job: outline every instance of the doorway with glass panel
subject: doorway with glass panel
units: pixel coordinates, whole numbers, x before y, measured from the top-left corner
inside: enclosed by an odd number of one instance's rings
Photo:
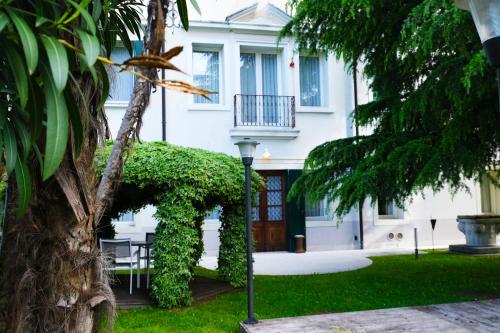
[[[281,112],[284,107],[283,103],[280,99],[279,92],[280,88],[279,57],[277,53],[255,52],[248,52],[242,50],[240,54],[240,86],[241,90],[240,101],[240,114],[241,124],[247,126],[280,126],[285,120],[283,116],[284,112]]]

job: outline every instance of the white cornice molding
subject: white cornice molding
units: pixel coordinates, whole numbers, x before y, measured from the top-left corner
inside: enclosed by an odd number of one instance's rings
[[[281,30],[283,26],[275,24],[264,24],[242,23],[238,22],[234,23],[218,21],[190,21],[190,28],[193,29],[200,29],[198,30],[207,29],[224,30],[228,31],[255,32],[255,31],[260,32],[275,34]]]

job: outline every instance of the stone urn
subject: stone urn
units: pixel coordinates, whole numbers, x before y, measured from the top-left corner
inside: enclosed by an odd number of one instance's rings
[[[458,229],[465,234],[466,241],[466,245],[450,245],[450,251],[475,254],[500,253],[500,246],[497,245],[497,234],[500,233],[500,215],[484,214],[482,215],[471,215],[459,216],[457,217]]]

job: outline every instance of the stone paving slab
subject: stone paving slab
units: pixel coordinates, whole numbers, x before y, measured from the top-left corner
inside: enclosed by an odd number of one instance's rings
[[[398,308],[317,315],[300,317],[263,320],[254,325],[241,324],[240,333],[361,333],[376,332],[447,333],[469,333],[473,332],[484,333],[500,333],[500,299],[484,301],[445,304],[417,307]]]

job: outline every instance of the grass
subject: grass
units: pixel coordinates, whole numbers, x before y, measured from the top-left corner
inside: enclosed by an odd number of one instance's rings
[[[361,270],[331,274],[280,277],[260,276],[255,277],[255,303],[256,317],[260,319],[296,316],[332,312],[340,312],[467,301],[500,297],[500,256],[473,256],[457,255],[437,252],[420,256],[419,261],[415,261],[413,256],[404,255],[396,256],[374,257],[372,265]],[[246,318],[246,291],[240,291],[222,295],[210,301],[182,309],[168,310],[153,308],[120,311],[115,326],[115,332],[237,332],[239,322]],[[214,276],[213,272],[200,269],[197,274]]]

